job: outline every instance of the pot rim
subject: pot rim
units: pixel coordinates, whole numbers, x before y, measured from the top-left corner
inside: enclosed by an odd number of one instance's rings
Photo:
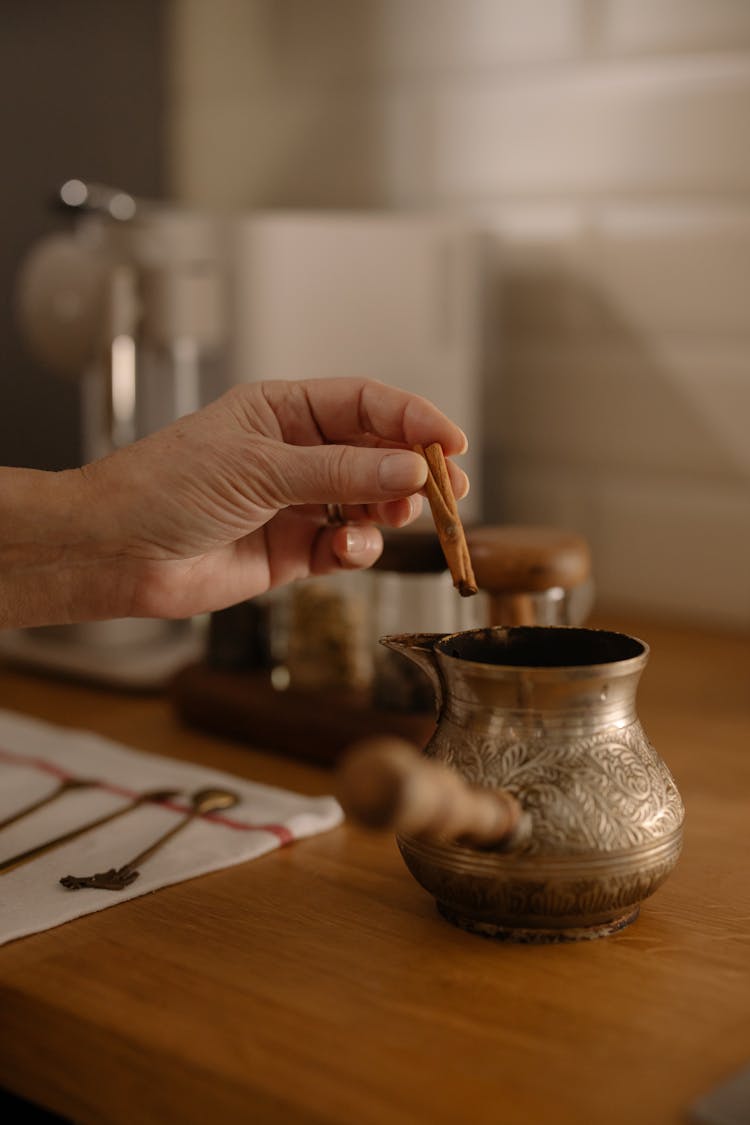
[[[601,628],[588,628],[584,626],[552,626],[535,625],[531,626],[490,626],[463,630],[438,636],[434,642],[433,651],[442,659],[471,670],[481,670],[485,673],[523,673],[529,676],[551,674],[556,677],[563,673],[575,674],[576,678],[587,675],[625,676],[644,669],[650,655],[650,646],[642,639],[620,631]],[[632,656],[619,659],[597,661],[584,663],[534,664],[487,662],[453,654],[444,648],[460,638],[490,634],[534,634],[559,634],[564,632],[584,634],[589,636],[630,642],[640,646],[641,651]]]

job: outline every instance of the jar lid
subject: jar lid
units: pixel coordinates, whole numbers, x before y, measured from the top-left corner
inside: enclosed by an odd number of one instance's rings
[[[569,590],[587,580],[591,571],[590,551],[586,540],[578,534],[562,529],[544,526],[504,525],[476,527],[467,531],[467,543],[478,583],[481,588],[492,593],[536,592],[558,587]]]
[[[380,557],[374,565],[374,569],[403,573],[439,573],[446,570],[447,566],[437,534],[432,530],[407,529],[383,532],[384,548]]]

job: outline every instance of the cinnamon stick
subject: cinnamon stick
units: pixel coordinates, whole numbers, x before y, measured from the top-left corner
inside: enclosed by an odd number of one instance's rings
[[[424,448],[418,445],[413,448],[427,460],[428,472],[425,488],[439,540],[455,586],[463,597],[477,594],[477,587],[464,531],[451,484],[443,451],[439,443],[434,443]]]

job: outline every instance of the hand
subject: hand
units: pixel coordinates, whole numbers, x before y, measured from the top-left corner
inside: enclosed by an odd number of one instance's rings
[[[106,581],[93,584],[91,605],[75,615],[184,617],[227,606],[303,576],[371,565],[383,547],[377,523],[401,527],[420,513],[427,466],[410,447],[439,441],[448,456],[464,452],[467,442],[461,430],[424,398],[373,381],[351,379],[241,384],[206,408],[80,471],[80,515],[88,522],[86,554],[95,556]],[[333,528],[326,523],[325,504],[343,504],[348,525]],[[450,463],[452,484],[459,499],[469,490],[465,473]]]

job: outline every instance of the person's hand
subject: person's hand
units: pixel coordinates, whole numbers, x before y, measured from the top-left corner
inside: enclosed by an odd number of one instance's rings
[[[374,381],[351,379],[241,384],[204,409],[81,470],[80,515],[86,522],[86,552],[105,570],[110,599],[98,580],[92,587],[92,616],[140,616],[183,617],[228,606],[299,577],[370,565],[380,554],[383,539],[376,525],[403,526],[420,513],[427,466],[411,447],[439,441],[448,457],[466,450],[463,432],[426,399]],[[460,499],[469,489],[464,472],[449,462],[454,491]],[[346,525],[333,528],[325,518],[327,504],[342,504]]]

